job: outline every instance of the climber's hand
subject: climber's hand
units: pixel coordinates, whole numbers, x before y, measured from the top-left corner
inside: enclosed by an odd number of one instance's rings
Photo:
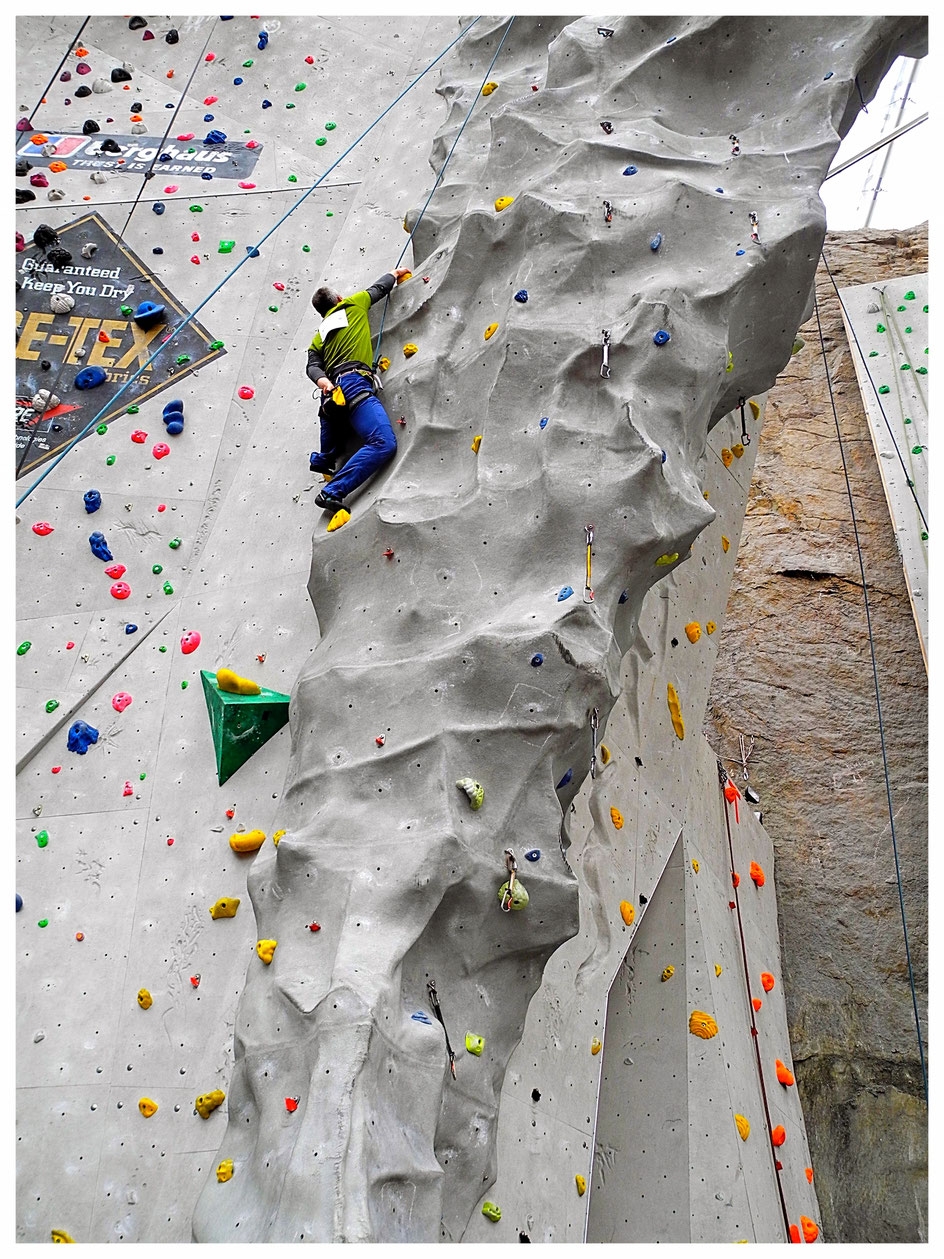
[[[396,268],[393,273],[398,283],[403,279],[412,275],[408,268]]]
[[[316,381],[316,385],[321,389],[322,393],[327,394],[333,392],[334,386],[330,380],[326,377],[321,377]]]

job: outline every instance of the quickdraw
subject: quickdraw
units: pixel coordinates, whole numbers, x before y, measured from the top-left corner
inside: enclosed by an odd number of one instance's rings
[[[608,330],[604,329],[602,333],[603,340],[602,344],[603,360],[600,373],[601,377],[606,379],[610,378],[609,356],[610,334]]]
[[[456,1056],[451,1047],[446,1027],[442,1013],[434,980],[430,979],[427,983],[428,995],[433,1012],[443,1028],[447,1052],[452,1076],[456,1080],[456,1073],[455,1064]]]
[[[508,885],[504,895],[501,901],[501,911],[510,913],[517,873],[517,864],[514,852],[510,849],[506,849],[504,853],[506,869],[509,876]]]
[[[742,396],[738,401],[738,406],[740,410],[741,428],[741,443],[745,446],[749,445],[751,440],[750,436],[747,431],[747,424],[745,410],[746,402],[746,398]]]
[[[592,523],[585,526],[586,534],[587,556],[587,567],[586,580],[583,599],[586,604],[594,601],[594,594],[591,583],[591,550],[594,537],[594,527]]]
[[[591,779],[595,779],[597,763],[596,749],[597,743],[597,737],[599,726],[599,710],[595,706],[592,711],[590,721],[592,736],[592,752],[590,768]]]

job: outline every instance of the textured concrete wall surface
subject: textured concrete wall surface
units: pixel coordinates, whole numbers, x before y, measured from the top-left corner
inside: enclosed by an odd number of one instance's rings
[[[927,1237],[927,1116],[904,947],[861,578],[816,318],[800,329],[806,343],[770,394],[709,708],[708,737],[721,756],[738,757],[737,732],[757,737],[749,774],[763,801],[764,822],[774,840],[790,1030],[817,1176],[824,1232],[831,1241],[919,1241]],[[850,478],[868,587],[905,907],[922,1027],[926,1035],[928,794],[927,677],[854,366],[833,284],[822,264],[816,280],[828,364]],[[927,268],[927,225],[906,231],[828,233],[823,251],[838,286],[889,283]]]
[[[632,1086],[605,1013],[637,928],[665,940],[683,892],[685,960],[670,995],[715,1005],[720,1031],[701,1047],[672,1010],[665,1025],[687,1077],[688,1237],[781,1240],[795,1213],[816,1215],[795,1089],[770,1110],[793,1134],[782,1172],[773,1167],[743,1038],[746,1010],[725,907],[717,777],[699,737],[756,453],[764,400],[806,315],[824,223],[817,190],[843,132],[894,56],[921,41],[918,19],[483,18],[198,314],[209,361],[188,364],[183,332],[167,341],[136,412],[118,411],[49,473],[18,509],[18,700],[19,1240],[45,1240],[57,1228],[82,1241],[592,1241],[602,1070],[617,1089]],[[84,424],[124,380],[107,346],[132,330],[104,276],[75,287],[75,308],[35,319],[45,222],[72,251],[124,243],[123,300],[155,296],[189,312],[460,29],[457,18],[155,19],[143,34],[119,17],[76,22],[34,17],[18,21],[18,99],[35,102],[33,167],[16,189],[36,188],[43,145],[64,143],[88,118],[118,137],[137,126],[199,148],[211,124],[228,137],[211,182],[179,160],[141,176],[69,162],[20,207],[18,386],[25,467],[76,418]],[[392,361],[381,396],[398,432],[397,459],[350,500],[352,519],[332,533],[315,507],[316,406],[302,369],[315,324],[308,295],[324,279],[353,292],[395,265],[407,226],[414,276],[391,296],[381,347]],[[225,666],[291,698],[290,722],[220,788],[199,672]],[[746,937],[776,974],[772,882]],[[87,538],[102,530],[132,594],[118,604]],[[504,915],[498,899],[510,847],[531,903]],[[762,1068],[791,1056],[775,988]],[[159,459],[162,405],[182,398],[187,426]],[[82,348],[112,379],[87,395],[73,386]],[[84,756],[67,749],[67,729],[79,717],[100,733]],[[418,213],[472,104],[475,109],[425,216]],[[242,856],[226,836],[257,829],[278,840]],[[473,812],[455,781],[469,775],[485,785],[484,806]],[[677,883],[679,854],[705,864],[703,884]],[[742,1148],[730,1114],[748,1104],[755,1146]],[[38,388],[61,395],[62,409],[29,411]],[[427,994],[434,979],[456,1070]],[[209,915],[219,897],[242,899],[235,918]],[[717,1130],[729,1158],[705,1177]],[[609,330],[611,377],[601,375],[601,329]],[[198,1115],[194,1100],[218,1090],[223,1104]],[[732,93],[727,80],[749,59],[754,73]],[[229,178],[259,143],[249,178]],[[90,517],[82,495],[95,488],[103,507]],[[67,81],[53,73],[69,45]]]

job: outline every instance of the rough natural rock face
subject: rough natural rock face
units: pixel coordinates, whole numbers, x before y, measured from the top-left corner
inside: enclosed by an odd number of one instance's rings
[[[242,1166],[238,1222],[218,1219],[205,1193],[194,1219],[197,1240],[438,1241],[441,1225],[456,1237],[494,1174],[494,1134],[502,1077],[548,957],[578,926],[577,884],[560,841],[562,815],[589,770],[593,709],[605,727],[645,590],[680,561],[714,514],[699,488],[707,431],[743,397],[766,390],[784,364],[807,307],[825,221],[816,190],[859,105],[855,75],[868,93],[920,25],[916,19],[616,19],[607,38],[594,18],[518,18],[494,75],[519,89],[461,148],[414,240],[417,278],[392,301],[384,336],[399,367],[388,375],[385,403],[406,421],[396,462],[354,504],[354,519],[337,534],[315,531],[309,589],[323,636],[292,693],[292,746],[278,848],[259,855],[249,881],[259,938],[279,941],[271,966],[254,959],[240,1003],[225,1149]],[[446,70],[450,115],[433,160],[446,150],[488,66],[506,22],[485,18],[463,45],[464,70]],[[434,977],[453,1044],[471,1030],[493,1045],[489,1071],[453,1082],[439,1023],[419,1021]],[[532,903],[519,913],[499,910],[506,848],[513,847]],[[313,975],[299,941],[311,915],[322,924],[321,969]],[[582,602],[587,523],[596,521],[591,602]],[[484,807],[474,812],[454,781],[469,774],[485,785]],[[612,379],[601,380],[600,328],[610,329]],[[404,367],[398,349],[409,341],[420,348]],[[540,863],[520,861],[529,848],[542,848]],[[608,224],[603,200],[619,207]],[[494,199],[515,196],[500,214]]]
[[[757,737],[749,774],[762,799],[765,826],[774,838],[788,1012],[826,1239],[835,1242],[916,1242],[927,1238],[927,1117],[904,948],[861,580],[830,396],[815,318],[801,329],[806,342],[770,394],[712,690],[706,733],[723,756],[738,756],[738,731]],[[815,284],[865,564],[909,937],[924,1035],[927,987],[927,679],[852,359],[833,285],[821,265]],[[927,267],[927,225],[906,231],[829,233],[823,249],[839,288],[920,272]]]

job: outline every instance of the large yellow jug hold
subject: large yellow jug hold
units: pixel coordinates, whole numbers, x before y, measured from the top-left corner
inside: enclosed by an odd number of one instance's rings
[[[697,643],[701,636],[701,626],[696,620],[685,625],[685,633],[691,643]]]
[[[152,1100],[146,1097],[142,1097],[139,1101],[139,1110],[143,1117],[149,1118],[158,1110],[158,1105]]]
[[[504,196],[496,199],[495,203],[495,208],[498,213],[502,211],[513,203],[514,197]]]
[[[484,335],[484,339],[487,340],[498,330],[498,323],[491,323],[486,329]]]
[[[219,1183],[223,1183],[232,1178],[234,1170],[232,1159],[226,1159],[221,1161],[216,1170],[217,1179]]]
[[[597,1038],[593,1038],[591,1045],[591,1053],[594,1057],[602,1050],[602,1042]]]
[[[726,468],[731,466],[734,457],[731,450],[727,448],[722,448],[720,455],[723,463]]]
[[[346,508],[342,508],[333,515],[326,528],[326,532],[332,532],[342,527],[351,519],[350,512]]]
[[[202,1118],[207,1119],[212,1112],[221,1105],[225,1098],[225,1093],[221,1090],[217,1089],[208,1093],[200,1095],[195,1099],[195,1109]]]
[[[681,741],[685,735],[684,724],[681,714],[680,702],[676,690],[670,682],[667,686],[667,701],[674,731],[677,736]]]
[[[739,459],[743,457],[744,453],[744,446],[739,442],[734,444],[733,444],[731,449],[734,457]]]
[[[382,356],[378,361],[378,366],[381,372],[386,372],[390,366],[390,359],[386,356]]]
[[[224,692],[245,695],[257,695],[261,693],[260,687],[255,682],[241,677],[228,668],[222,668],[217,671],[216,679],[218,688]]]
[[[137,1001],[140,1007],[145,1010],[149,1009],[152,1004],[152,999],[151,995],[147,989],[143,988],[137,993]]]
[[[578,1174],[575,1177],[575,1182],[578,1194],[578,1196],[583,1196],[586,1191],[586,1180],[582,1175]]]
[[[611,807],[610,814],[613,825],[617,830],[622,829],[625,822],[621,813],[616,807]]]
[[[51,1241],[54,1243],[75,1243],[75,1239],[73,1237],[63,1230],[53,1229],[51,1232]]]
[[[248,832],[238,832],[231,835],[229,845],[234,852],[241,853],[246,853],[258,850],[265,841],[266,836],[263,831],[255,829]]]
[[[271,963],[278,941],[270,939],[268,940],[259,940],[256,947],[258,956],[267,966]]]
[[[634,923],[635,911],[633,905],[627,901],[620,901],[620,912],[624,922],[628,927]]]
[[[404,357],[408,358],[414,355],[418,352],[418,346],[413,343],[407,343],[403,348]]]
[[[482,439],[482,435],[477,435],[473,440],[471,447],[472,451],[477,454],[480,448],[481,443]]]
[[[712,1016],[704,1012],[696,1010],[692,1013],[689,1023],[689,1029],[692,1034],[704,1039],[710,1039],[718,1033],[718,1026]]]
[[[738,1131],[742,1141],[746,1141],[750,1133],[750,1125],[748,1120],[742,1115],[736,1113],[734,1117]]]
[[[240,898],[236,897],[224,897],[219,899],[216,903],[209,908],[209,913],[213,919],[231,918],[235,917],[237,911],[240,903]]]
[[[481,90],[482,96],[487,96],[494,92],[498,88],[499,84],[493,81],[490,81],[485,84]]]

